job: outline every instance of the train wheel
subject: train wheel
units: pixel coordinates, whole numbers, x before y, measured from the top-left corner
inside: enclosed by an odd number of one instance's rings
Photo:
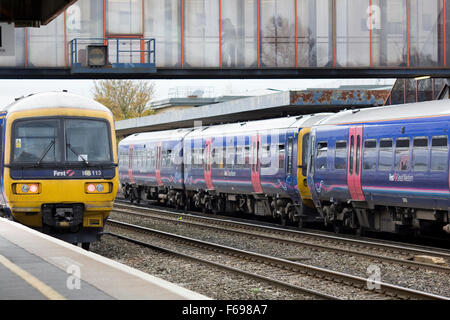
[[[82,244],[82,248],[88,251],[89,251],[90,246],[90,242],[83,242]]]
[[[287,221],[288,219],[286,215],[281,215],[280,218],[280,222],[282,226],[286,226],[287,225]]]
[[[302,219],[300,216],[297,224],[298,229],[303,229],[304,225],[303,217]]]
[[[342,233],[343,231],[343,227],[341,222],[339,221],[335,221],[333,225],[334,232],[337,234]]]
[[[355,234],[358,236],[364,237],[366,234],[366,230],[365,228],[360,226],[360,227],[355,230]]]

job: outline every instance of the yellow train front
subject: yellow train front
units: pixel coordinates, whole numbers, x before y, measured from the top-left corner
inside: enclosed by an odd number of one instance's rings
[[[1,135],[1,190],[0,203],[3,215],[8,216],[21,223],[72,243],[82,243],[83,248],[89,248],[89,243],[98,240],[106,220],[112,208],[118,186],[117,157],[113,117],[111,111],[94,100],[65,92],[49,92],[31,95],[17,100],[2,110],[0,115]]]

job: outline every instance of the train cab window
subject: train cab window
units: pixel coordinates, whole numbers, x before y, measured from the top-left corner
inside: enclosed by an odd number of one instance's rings
[[[319,142],[317,143],[316,156],[316,168],[319,170],[325,170],[327,167],[327,157],[328,149],[327,142]]]
[[[431,165],[430,167],[432,171],[446,171],[448,166],[448,140],[446,136],[433,136],[431,144]]]
[[[279,144],[278,147],[279,153],[278,157],[279,161],[279,168],[282,170],[284,170],[285,151],[285,145],[283,144]]]
[[[60,161],[60,135],[58,134],[60,125],[60,121],[56,120],[37,120],[16,121],[14,125],[14,135],[12,145],[14,147],[13,158],[13,162],[29,162],[36,163],[40,160],[42,162],[55,162]]]
[[[369,140],[365,140],[364,144],[363,161],[363,169],[366,170],[375,170],[376,168],[376,152],[377,142],[374,138]]]
[[[415,137],[413,141],[412,160],[413,170],[416,171],[427,171],[428,167],[428,138],[426,137]]]
[[[336,141],[335,154],[335,160],[334,158],[335,165],[335,169],[338,170],[342,169],[346,169],[347,157],[347,142],[345,141]]]
[[[379,148],[378,166],[378,170],[383,171],[388,171],[392,170],[392,163],[393,143],[392,139],[380,139]]]

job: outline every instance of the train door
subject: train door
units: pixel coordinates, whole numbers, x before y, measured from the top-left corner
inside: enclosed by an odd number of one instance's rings
[[[350,194],[353,200],[361,201],[365,201],[364,195],[362,189],[361,181],[362,145],[362,138],[363,126],[355,126],[349,128],[349,138],[348,159],[348,163],[347,182]]]
[[[129,154],[128,152],[129,160],[128,169],[128,173],[130,180],[131,183],[135,183],[133,175],[133,161],[134,145],[131,144],[129,147]]]
[[[156,151],[156,155],[155,174],[158,186],[163,185],[161,177],[161,171],[162,153],[162,143],[160,142],[157,143]]]
[[[212,139],[207,139],[205,143],[204,160],[204,174],[206,186],[207,189],[210,190],[214,189],[214,187],[212,181],[211,166],[212,168]]]
[[[262,135],[259,134],[252,136],[252,143],[250,155],[251,174],[251,178],[253,187],[255,193],[263,193],[260,177],[260,156],[261,140],[261,136]]]

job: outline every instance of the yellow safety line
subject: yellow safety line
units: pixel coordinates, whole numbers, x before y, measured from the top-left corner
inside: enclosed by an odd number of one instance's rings
[[[66,300],[66,298],[44,283],[32,275],[15,264],[0,254],[0,263],[2,264],[11,271],[20,277],[33,287],[42,293],[46,297],[51,300]]]

